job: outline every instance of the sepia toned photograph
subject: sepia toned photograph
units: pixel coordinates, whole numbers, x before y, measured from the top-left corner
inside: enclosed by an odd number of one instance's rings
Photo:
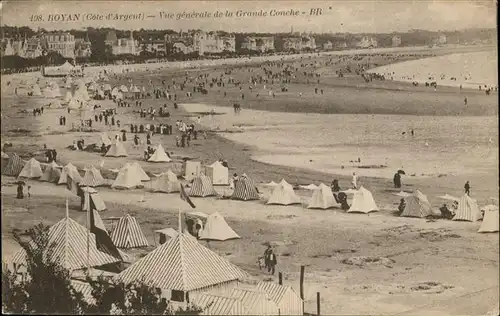
[[[2,309],[4,314],[81,315],[362,315],[499,316],[499,130],[497,2],[493,0],[225,1],[84,1],[24,0],[0,2]]]

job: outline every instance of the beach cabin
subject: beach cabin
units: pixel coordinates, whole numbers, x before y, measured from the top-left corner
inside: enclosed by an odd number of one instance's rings
[[[201,163],[198,161],[185,161],[182,166],[182,174],[184,178],[188,181],[190,181],[197,177],[199,177],[201,173]]]
[[[298,294],[294,291],[292,287],[284,285],[280,285],[276,283],[268,282],[261,281],[257,286],[257,290],[261,291],[267,294],[270,298],[278,307],[279,315],[303,315],[303,301]]]
[[[211,165],[206,167],[205,170],[206,175],[212,180],[212,184],[215,185],[229,185],[229,170],[227,167],[223,166],[221,162],[217,161],[212,164]]]

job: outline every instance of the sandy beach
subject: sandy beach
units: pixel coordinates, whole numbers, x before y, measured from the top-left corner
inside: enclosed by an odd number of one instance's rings
[[[166,103],[171,116],[155,118],[155,123],[163,122],[175,125],[176,120],[189,121],[208,135],[192,141],[190,147],[175,147],[175,135],[153,135],[152,145],[161,144],[171,154],[174,162],[155,164],[142,160],[143,148],[133,146],[131,133],[124,144],[129,156],[122,158],[107,158],[95,153],[66,149],[76,139],[84,138],[86,144],[97,143],[101,131],[113,136],[122,129],[129,130],[129,124],[145,124],[151,121],[138,115],[133,100],[130,107],[117,109],[122,128],[95,123],[93,132],[69,131],[70,124],[79,122],[79,113],[67,114],[66,109],[47,109],[43,115],[34,117],[31,113],[32,108],[51,102],[46,99],[13,94],[13,89],[2,90],[2,142],[10,141],[14,146],[4,149],[7,154],[15,152],[25,159],[33,156],[41,161],[43,145],[57,149],[59,165],[71,162],[80,169],[89,164],[100,167],[107,178],[115,177],[109,169],[120,168],[125,162],[138,161],[147,173],[159,173],[168,169],[180,174],[181,157],[191,157],[207,165],[222,157],[229,162],[230,173],[246,173],[257,183],[262,196],[260,201],[244,202],[211,198],[194,198],[197,209],[207,213],[220,212],[243,239],[211,244],[212,249],[261,280],[270,277],[254,263],[264,250],[263,242],[275,242],[279,259],[278,270],[284,273],[284,281],[298,291],[300,265],[306,265],[305,296],[305,312],[314,312],[316,292],[322,293],[322,310],[323,314],[458,315],[481,315],[491,310],[498,301],[498,234],[477,234],[480,222],[475,223],[395,217],[398,201],[391,177],[397,169],[404,168],[403,189],[410,191],[418,189],[427,195],[433,207],[437,208],[444,202],[437,197],[444,194],[462,195],[465,181],[471,181],[472,194],[480,206],[493,203],[490,198],[498,196],[498,105],[496,92],[489,96],[475,90],[450,87],[428,88],[391,80],[367,82],[353,73],[339,79],[334,71],[358,64],[366,64],[371,68],[427,56],[429,48],[420,50],[370,52],[360,60],[340,60],[339,55],[310,56],[310,65],[303,70],[321,73],[320,83],[309,82],[307,78],[298,75],[283,93],[279,83],[262,85],[249,89],[248,79],[250,74],[259,70],[259,59],[247,64],[230,65],[225,61],[194,66],[187,76],[209,73],[214,78],[231,69],[231,77],[242,82],[241,87],[211,87],[206,95],[199,93],[187,96],[193,84],[184,91],[176,90],[178,109],[174,109],[173,102],[163,99],[144,99],[144,106],[157,108]],[[64,216],[65,198],[70,195],[70,217],[85,224],[85,213],[79,212],[79,200],[61,186],[30,180],[31,198],[15,200],[15,186],[5,186],[12,178],[2,176],[2,255],[5,261],[17,248],[11,237],[13,229],[27,229],[41,220],[52,225]],[[262,184],[284,178],[292,184],[329,183],[337,177],[342,188],[348,187],[353,169],[360,174],[359,183],[371,191],[380,211],[356,216],[337,209],[321,211],[305,209],[312,193],[306,190],[298,190],[302,205],[282,207],[265,205],[270,189]],[[118,191],[105,187],[98,190],[108,207],[101,217],[122,216],[127,213],[136,216],[151,245],[155,243],[153,230],[176,226],[178,208],[187,209],[186,204],[175,194],[150,193],[147,186],[143,190]],[[142,66],[110,78],[110,85],[128,84],[147,85],[149,79],[156,85],[181,81],[187,74],[181,63],[174,66]],[[382,169],[363,169],[351,162],[359,157],[362,165],[388,165]],[[7,77],[15,84],[23,80],[34,82],[33,75]],[[117,107],[111,100],[91,102],[106,108]],[[69,116],[67,127],[57,125],[57,118],[62,115]],[[236,102],[242,103],[242,112],[235,116],[232,105]],[[297,67],[303,62],[300,58],[285,61]],[[332,58],[339,58],[336,65],[325,64]],[[417,131],[414,138],[408,135],[410,129]],[[467,106],[462,102],[465,96],[470,100]],[[405,52],[413,56],[394,56]]]

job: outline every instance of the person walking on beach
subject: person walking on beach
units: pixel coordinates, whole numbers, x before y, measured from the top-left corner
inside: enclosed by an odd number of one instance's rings
[[[466,181],[465,186],[464,184],[465,195],[466,193],[469,197],[470,195],[470,186],[469,181]]]
[[[23,185],[22,183],[19,183],[17,187],[17,194],[16,198],[18,199],[22,199],[24,198]]]
[[[357,189],[357,182],[358,178],[355,172],[353,172],[352,178],[351,182],[352,186],[353,189]]]
[[[465,97],[464,100],[464,105],[467,105],[468,101],[467,97]]]

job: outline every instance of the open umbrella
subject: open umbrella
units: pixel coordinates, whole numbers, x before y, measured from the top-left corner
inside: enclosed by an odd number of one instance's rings
[[[446,194],[445,195],[439,196],[437,197],[445,200],[456,201],[458,202],[460,199],[450,195]]]
[[[405,171],[400,169],[400,170],[397,171],[397,173],[402,175],[406,175]]]

